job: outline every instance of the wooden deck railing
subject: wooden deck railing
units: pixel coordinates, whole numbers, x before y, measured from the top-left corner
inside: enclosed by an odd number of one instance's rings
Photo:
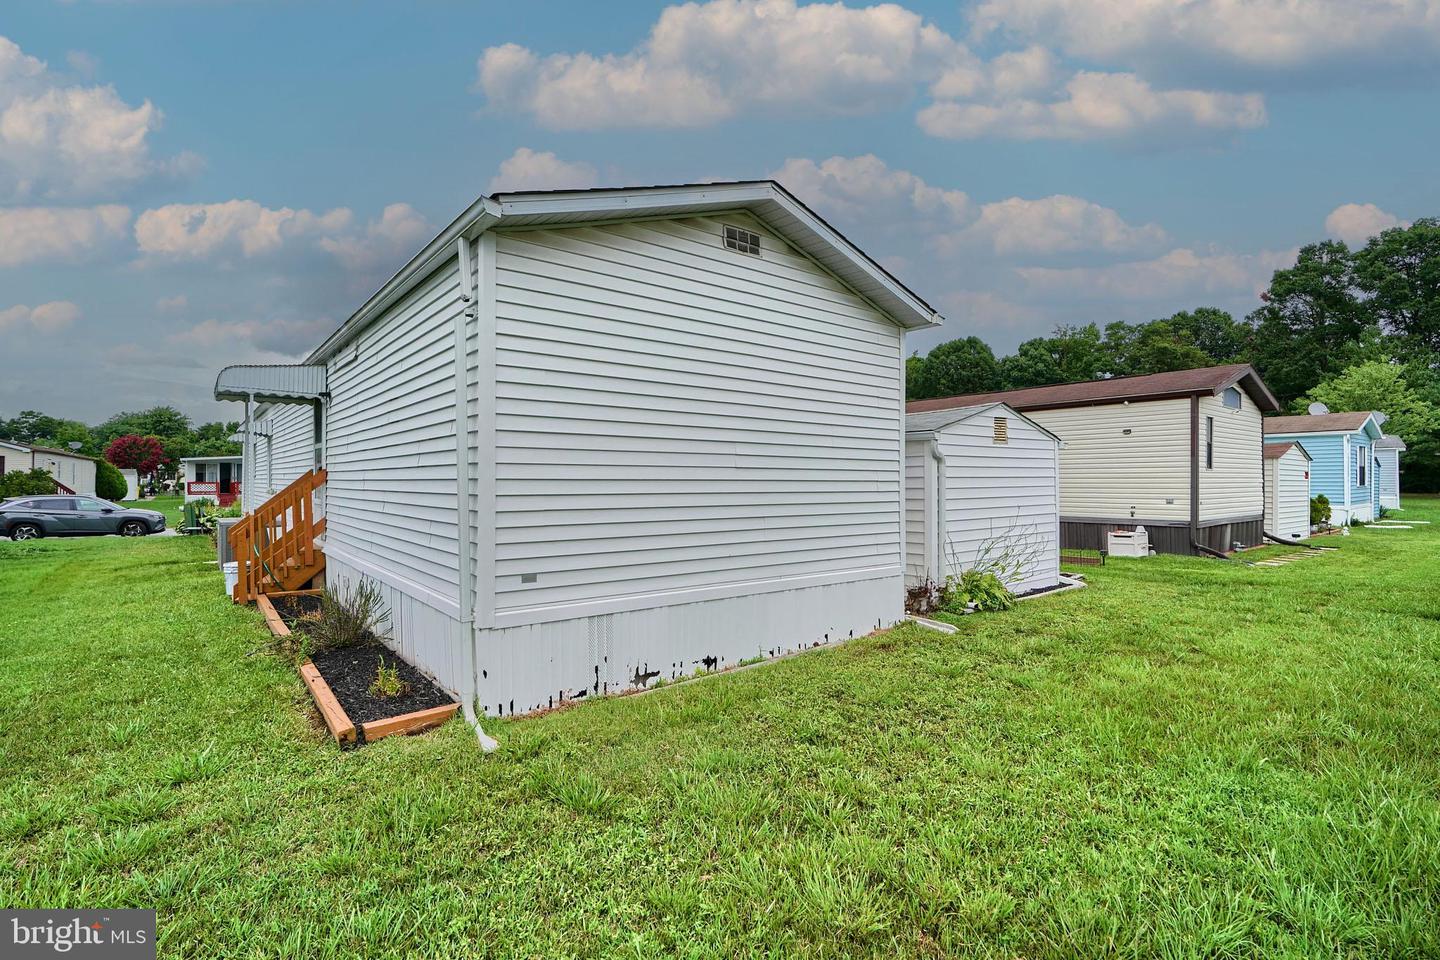
[[[239,578],[233,596],[237,603],[248,603],[263,593],[297,589],[323,569],[324,555],[314,542],[325,530],[325,519],[315,517],[314,492],[326,482],[326,470],[306,472],[232,527],[229,534],[229,541],[238,565]]]

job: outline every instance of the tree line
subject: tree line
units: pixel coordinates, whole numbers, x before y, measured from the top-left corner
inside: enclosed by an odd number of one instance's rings
[[[1163,372],[1229,363],[1251,363],[1289,413],[1303,413],[1310,402],[1322,401],[1333,410],[1377,410],[1389,415],[1385,431],[1400,436],[1409,448],[1402,458],[1402,484],[1410,490],[1440,491],[1440,219],[1428,218],[1375,235],[1363,248],[1351,250],[1345,243],[1331,239],[1302,247],[1293,266],[1276,270],[1256,309],[1239,321],[1223,310],[1205,306],[1147,322],[1058,326],[1050,336],[1023,341],[1013,354],[997,357],[987,343],[973,336],[950,341],[907,360],[907,398],[911,400]]]
[[[94,426],[75,420],[55,417],[33,410],[26,410],[9,419],[0,416],[0,439],[65,450],[73,443],[79,443],[77,452],[120,467],[137,468],[142,476],[152,476],[157,480],[175,479],[181,459],[186,457],[239,455],[242,444],[229,440],[240,428],[239,422],[210,422],[195,426],[190,418],[171,406],[157,406],[140,412],[121,412]]]

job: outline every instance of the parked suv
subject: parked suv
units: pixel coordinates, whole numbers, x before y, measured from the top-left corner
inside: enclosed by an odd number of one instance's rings
[[[127,508],[98,498],[82,496],[34,496],[10,499],[0,504],[0,536],[8,536],[15,541],[35,539],[44,536],[105,535],[140,536],[163,531],[166,525],[165,515],[157,511]]]

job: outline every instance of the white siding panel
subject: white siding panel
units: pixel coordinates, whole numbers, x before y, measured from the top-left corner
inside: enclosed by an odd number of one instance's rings
[[[698,219],[503,233],[496,237],[494,609],[502,615],[650,596],[853,572],[856,579],[874,578],[877,567],[895,571],[901,554],[898,440],[900,332],[884,316],[804,258],[796,256],[751,220],[744,224],[765,236],[761,258],[724,249],[720,220]]]
[[[1067,518],[1125,519],[1189,521],[1189,466],[1190,410],[1188,398],[1027,412],[1027,416],[1061,438],[1061,515]]]
[[[477,638],[480,702],[484,713],[498,716],[544,709],[563,699],[616,693],[705,669],[723,668],[752,657],[771,657],[864,635],[901,619],[903,584],[899,574],[887,577],[658,607],[484,631]]]
[[[1267,532],[1286,538],[1303,538],[1309,535],[1309,511],[1310,485],[1308,475],[1309,463],[1297,449],[1292,448],[1281,457],[1266,461],[1266,501],[1265,528]]]
[[[1262,489],[1263,469],[1262,448],[1264,442],[1261,413],[1248,395],[1243,397],[1240,410],[1226,408],[1218,397],[1205,396],[1200,399],[1201,456],[1199,473],[1201,522],[1234,518],[1253,518],[1263,514],[1264,500]],[[1205,451],[1207,419],[1213,417],[1214,426],[1214,467],[1206,468]]]
[[[1008,417],[1008,443],[994,443],[994,415],[982,414],[945,428],[940,434],[940,447],[946,458],[946,504],[945,541],[941,548],[947,574],[955,574],[980,564],[1002,562],[1019,567],[1006,584],[1016,593],[1056,585],[1059,575],[1059,511],[1056,495],[1057,450],[1055,441],[1019,417]]]
[[[330,362],[327,435],[326,546],[401,582],[418,586],[431,595],[456,603],[458,558],[454,373],[454,316],[460,308],[458,265],[453,259],[392,308],[356,342]],[[407,647],[420,642],[417,634],[402,624],[396,640]],[[424,663],[436,670],[427,654]]]

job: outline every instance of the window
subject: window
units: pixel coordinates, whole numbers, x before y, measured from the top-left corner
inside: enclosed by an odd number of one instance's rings
[[[1362,487],[1366,485],[1367,481],[1367,475],[1368,455],[1367,448],[1363,447],[1357,447],[1357,485]]]
[[[1206,436],[1205,447],[1206,469],[1213,469],[1214,465],[1214,417],[1206,417]]]
[[[724,225],[724,244],[727,248],[746,254],[759,256],[761,239],[758,234],[730,225]]]
[[[993,443],[1000,444],[1008,443],[1008,418],[1004,416],[996,416],[993,422]]]
[[[1236,410],[1241,409],[1242,401],[1241,391],[1237,388],[1232,386],[1226,389],[1222,394],[1222,403],[1225,407]]]
[[[85,512],[100,512],[103,506],[98,500],[87,498],[78,498],[76,501],[76,509]]]
[[[73,500],[69,498],[55,498],[51,499],[44,499],[36,501],[36,508],[42,511],[53,512],[72,511],[75,509]]]

